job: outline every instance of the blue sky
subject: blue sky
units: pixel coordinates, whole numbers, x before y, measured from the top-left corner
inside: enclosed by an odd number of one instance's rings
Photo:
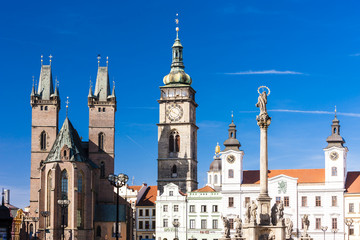
[[[29,102],[33,76],[39,78],[40,66],[40,54],[44,55],[44,64],[48,63],[48,55],[53,54],[53,76],[59,78],[61,102],[60,123],[64,121],[66,96],[70,97],[69,118],[82,137],[88,139],[88,116],[87,97],[90,77],[95,80],[97,68],[97,54],[103,55],[101,64],[105,64],[105,57],[109,56],[110,79],[115,81],[118,105],[116,119],[116,173],[125,172],[136,185],[145,182],[155,185],[157,176],[157,134],[159,86],[163,84],[162,79],[170,70],[172,45],[175,37],[175,13],[179,13],[180,38],[184,48],[184,60],[186,71],[193,79],[192,87],[198,92],[196,98],[199,105],[197,114],[198,132],[198,174],[199,188],[205,184],[206,172],[212,159],[216,142],[223,143],[227,137],[227,127],[231,120],[230,115],[233,109],[239,139],[245,152],[244,169],[259,169],[259,131],[255,119],[258,110],[255,106],[258,86],[265,85],[271,88],[268,107],[272,120],[269,130],[269,169],[304,168],[324,168],[323,149],[328,137],[335,104],[338,109],[342,135],[349,149],[348,160],[349,170],[360,170],[360,131],[358,123],[360,119],[360,80],[360,16],[358,12],[360,5],[357,1],[251,1],[102,1],[5,1],[0,10],[1,80],[2,112],[0,120],[0,187],[11,188],[12,204],[23,207],[29,204],[31,109]]]

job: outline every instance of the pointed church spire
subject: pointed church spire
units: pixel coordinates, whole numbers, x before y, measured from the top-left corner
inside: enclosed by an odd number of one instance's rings
[[[111,96],[114,97],[115,97],[115,82],[113,79],[113,87]]]
[[[172,47],[172,59],[171,70],[169,74],[164,77],[163,81],[165,85],[172,84],[182,84],[191,85],[192,81],[191,77],[187,74],[185,73],[184,69],[185,67],[183,63],[183,47],[180,41],[179,36],[179,29],[178,25],[179,23],[179,19],[177,18],[175,19],[176,25],[176,38],[174,43]],[[175,15],[178,17],[178,14]]]
[[[229,133],[228,138],[224,143],[225,149],[224,151],[229,150],[234,150],[239,151],[240,146],[241,146],[240,142],[236,139],[236,134],[237,130],[236,129],[236,125],[234,124],[233,117],[233,111],[231,115],[232,119],[232,120],[230,124],[229,123],[228,135]]]
[[[58,83],[59,83],[57,78],[56,76],[55,84],[55,88],[54,95],[52,96],[57,97],[59,96],[58,87]]]
[[[328,146],[325,148],[329,148],[335,146],[340,147],[344,147],[343,145],[345,142],[345,140],[341,137],[340,132],[340,122],[337,118],[337,110],[335,105],[335,114],[334,118],[332,122],[331,129],[331,135],[325,140],[328,142]]]
[[[44,100],[50,100],[51,95],[54,93],[53,82],[52,77],[51,64],[51,60],[52,56],[50,55],[51,56],[50,61],[50,65],[43,65],[43,57],[41,54],[41,69],[39,81],[38,86],[37,93],[43,101]]]
[[[88,98],[89,98],[93,97],[92,86],[91,75],[90,77],[89,87],[89,91]]]
[[[96,83],[95,87],[94,96],[98,98],[99,101],[107,101],[107,99],[110,95],[110,88],[109,79],[108,68],[107,66],[103,67],[100,66],[100,60],[101,58],[99,54],[98,56],[98,70],[97,74]]]
[[[32,76],[32,87],[31,96],[35,96],[35,90],[34,83],[35,79],[34,81],[34,76]]]

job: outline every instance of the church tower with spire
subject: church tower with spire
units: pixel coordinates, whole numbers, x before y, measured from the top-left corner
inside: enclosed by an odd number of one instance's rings
[[[347,163],[346,165],[348,148],[344,146],[345,140],[341,137],[340,132],[340,122],[337,118],[336,111],[335,109],[335,116],[332,122],[331,129],[331,134],[326,140],[328,144],[326,148],[324,148],[325,158],[325,183],[330,187],[337,187],[343,190],[347,174]]]
[[[111,94],[110,89],[108,66],[108,57],[106,61],[106,66],[100,66],[100,56],[98,56],[98,68],[95,88],[93,93],[92,90],[91,84],[90,86],[88,98],[89,116],[89,159],[91,160],[100,167],[99,176],[96,176],[95,184],[102,187],[97,187],[98,200],[101,202],[113,202],[113,195],[111,190],[113,187],[108,183],[107,176],[112,173],[114,173],[114,159],[115,155],[114,151],[115,135],[115,124],[116,100],[114,86]]]
[[[33,85],[30,97],[30,103],[32,108],[31,141],[31,163],[30,186],[30,215],[33,217],[39,217],[39,199],[38,195],[41,187],[41,183],[40,178],[41,172],[40,170],[55,140],[58,133],[58,115],[60,108],[60,99],[57,86],[55,84],[55,91],[52,76],[52,72],[51,68],[52,56],[50,55],[50,61],[49,65],[43,65],[43,56],[41,56],[41,70],[37,88]]]
[[[185,73],[183,61],[183,47],[178,36],[179,27],[176,28],[177,35],[174,43],[172,47],[172,61],[170,73],[164,77],[163,81],[165,85],[160,87],[161,95],[158,101],[159,105],[158,141],[158,189],[163,193],[163,187],[169,183],[176,183],[182,192],[189,192],[196,189],[198,185],[197,178],[197,132],[198,128],[196,124],[196,109],[198,105],[195,101],[195,91],[191,86],[192,80],[189,75]],[[178,18],[175,22],[178,23]]]

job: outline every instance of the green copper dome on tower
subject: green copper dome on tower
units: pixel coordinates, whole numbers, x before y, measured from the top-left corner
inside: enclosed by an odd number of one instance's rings
[[[172,47],[172,60],[171,69],[170,73],[163,78],[163,81],[165,85],[178,84],[182,84],[191,85],[192,81],[191,77],[184,71],[183,56],[183,47],[178,36],[178,33],[179,29],[177,26],[176,29],[177,35],[174,43]],[[178,23],[178,19],[176,19],[176,23]]]

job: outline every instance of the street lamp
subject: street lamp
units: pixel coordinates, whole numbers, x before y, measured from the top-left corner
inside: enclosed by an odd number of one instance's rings
[[[324,235],[324,240],[325,240],[325,232],[327,231],[328,227],[326,226],[322,226],[321,229],[323,231]]]
[[[33,217],[32,219],[35,224],[35,234],[34,238],[37,239],[37,233],[36,224],[39,220],[39,217]]]
[[[41,214],[44,218],[44,240],[46,240],[46,224],[47,226],[46,222],[46,218],[50,215],[50,211],[41,211]]]
[[[353,219],[346,219],[345,222],[346,226],[347,224],[348,230],[348,240],[349,240],[350,234],[350,228],[353,223]]]
[[[338,229],[332,229],[332,231],[334,234],[334,240],[335,240],[335,235],[338,231]]]
[[[175,236],[174,240],[179,240],[178,237],[178,228],[180,225],[179,221],[176,219],[174,219],[173,224],[173,225],[175,228]]]
[[[62,218],[62,239],[64,240],[64,236],[65,220],[65,210],[68,206],[70,204],[70,200],[66,199],[62,199],[64,200],[58,200],[58,203],[61,208]]]
[[[128,176],[126,174],[122,174],[122,173],[118,175],[111,174],[108,176],[108,180],[111,184],[112,185],[117,188],[117,202],[116,207],[117,205],[116,212],[116,240],[120,239],[119,238],[118,220],[119,216],[119,208],[118,210],[119,204],[119,188],[120,188],[125,185],[128,180]]]

